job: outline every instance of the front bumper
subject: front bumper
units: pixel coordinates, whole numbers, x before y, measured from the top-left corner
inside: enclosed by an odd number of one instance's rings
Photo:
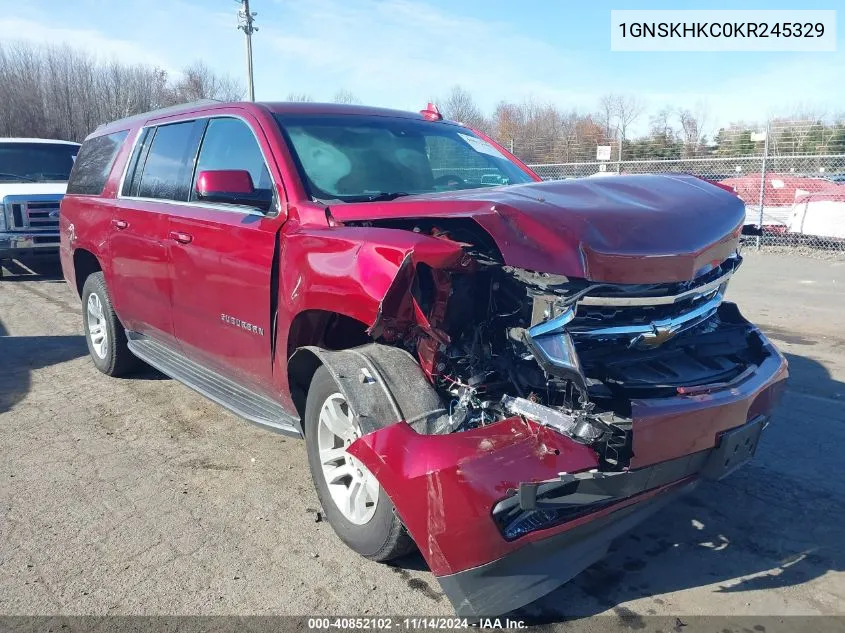
[[[680,496],[693,490],[699,482],[693,478],[643,494],[611,511],[598,515],[588,522],[579,524],[541,540],[531,542],[513,553],[480,566],[437,578],[452,603],[458,615],[467,617],[496,616],[512,611],[548,594],[605,556],[611,542]]]
[[[763,362],[739,381],[668,398],[632,402],[633,457],[628,471],[620,473],[598,473],[598,456],[591,448],[530,420],[515,416],[485,427],[447,435],[420,435],[402,421],[359,438],[348,450],[376,476],[432,570],[460,615],[492,616],[515,609],[558,587],[603,555],[608,543],[661,504],[703,477],[718,478],[751,457],[740,452],[754,449],[761,428],[780,398],[788,372],[785,359],[760,335],[769,353]],[[550,510],[542,504],[560,503],[564,510],[558,520],[537,523],[528,530],[509,534],[506,528],[531,509]],[[729,445],[740,457],[732,461],[719,449]],[[591,481],[590,486],[572,491],[572,480]]]
[[[531,542],[509,554],[489,563],[438,578],[460,616],[495,616],[511,611],[545,595],[572,578],[605,555],[611,542],[660,509],[697,486],[701,479],[722,479],[752,458],[756,450],[760,435],[768,420],[762,416],[722,435],[715,448],[640,469],[613,473],[588,472],[577,475],[562,475],[553,481],[522,483],[517,493],[498,503],[493,510],[494,518],[507,537],[507,522],[518,525],[540,513],[553,518],[556,511],[569,521],[570,528],[543,539]]]
[[[31,231],[33,232],[0,232],[0,259],[7,259],[40,256],[50,257],[58,254],[60,239],[58,233],[52,233]]]
[[[659,490],[685,480],[696,478],[715,480],[721,479],[751,460],[756,451],[761,434],[768,422],[766,417],[761,416],[721,434],[716,447],[641,468],[612,472],[589,471],[575,474],[562,473],[555,479],[539,482],[522,482],[518,490],[494,506],[492,516],[506,540],[513,540],[536,529],[552,527],[615,505],[624,500],[635,499],[651,491]]]

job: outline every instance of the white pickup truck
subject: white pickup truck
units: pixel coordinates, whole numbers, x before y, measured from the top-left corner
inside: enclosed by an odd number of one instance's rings
[[[59,205],[65,191],[69,175],[80,146],[76,143],[58,140],[18,138],[0,138],[0,276],[2,276],[2,261],[12,259],[25,259],[36,256],[58,257],[59,237]]]

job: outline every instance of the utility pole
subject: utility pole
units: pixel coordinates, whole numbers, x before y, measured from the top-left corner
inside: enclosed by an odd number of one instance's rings
[[[254,20],[258,13],[250,12],[249,0],[240,0],[241,8],[238,14],[239,24],[237,28],[244,31],[246,38],[246,45],[247,65],[249,96],[250,101],[255,101],[253,69],[252,38],[252,34],[258,31],[258,27],[254,26]]]
[[[624,137],[620,128],[618,136],[618,151],[617,170],[617,174],[621,174],[622,153],[623,147]]]
[[[765,134],[763,156],[761,170],[761,180],[759,202],[759,229],[760,233],[756,238],[756,249],[759,251],[761,247],[761,237],[763,229],[765,197],[766,176],[769,148],[770,126],[768,120],[763,134]]]

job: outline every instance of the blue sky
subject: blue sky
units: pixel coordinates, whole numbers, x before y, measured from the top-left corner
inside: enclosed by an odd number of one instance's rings
[[[593,110],[601,94],[616,92],[636,94],[652,113],[667,105],[692,108],[705,104],[711,126],[805,112],[833,115],[845,114],[845,29],[838,28],[836,53],[610,53],[610,9],[728,8],[759,9],[835,9],[838,2],[768,0],[764,2],[667,2],[524,0],[251,0],[260,30],[254,38],[256,89],[258,100],[281,100],[290,92],[307,93],[319,100],[328,100],[340,89],[351,90],[363,103],[417,110],[432,96],[445,95],[453,84],[461,84],[474,94],[480,106],[489,112],[500,99],[519,101],[529,98],[583,111]],[[173,72],[198,58],[216,69],[242,78],[244,65],[243,36],[235,27],[238,2],[231,0],[0,0],[0,42],[23,38],[50,43],[70,42],[109,58],[157,64]]]

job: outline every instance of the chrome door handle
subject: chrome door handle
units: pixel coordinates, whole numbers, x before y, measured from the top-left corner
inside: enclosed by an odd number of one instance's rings
[[[114,219],[112,222],[113,226],[119,230],[122,230],[128,228],[129,224],[127,221],[118,219]]]
[[[171,239],[172,239],[179,243],[183,244],[187,244],[192,242],[193,236],[187,233],[174,231],[171,231],[169,235]]]

